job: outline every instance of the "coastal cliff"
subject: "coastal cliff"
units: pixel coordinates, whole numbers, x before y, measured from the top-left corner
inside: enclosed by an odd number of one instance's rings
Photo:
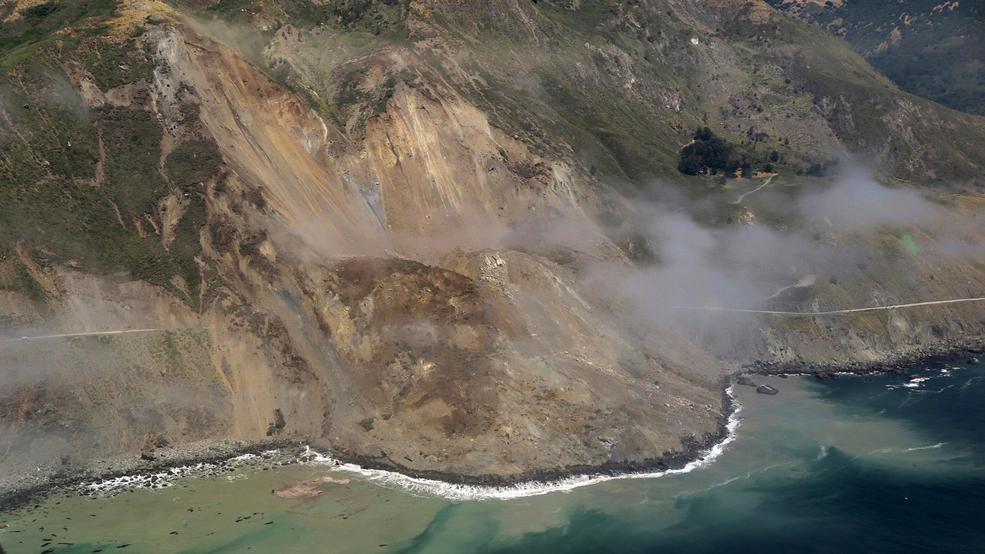
[[[729,407],[721,386],[729,368],[759,362],[816,366],[873,364],[982,336],[984,305],[974,301],[853,314],[795,315],[930,300],[985,297],[985,259],[980,252],[981,175],[985,174],[985,120],[901,91],[839,40],[757,2],[308,2],[223,2],[0,2],[5,29],[0,54],[0,368],[0,469],[12,480],[43,464],[52,472],[97,460],[210,441],[302,441],[413,472],[510,478],[566,467],[626,467],[687,455],[720,435]],[[877,179],[905,197],[897,216],[860,226],[831,219],[825,203],[793,206],[799,197],[838,187],[851,153],[873,162]],[[736,167],[682,172],[682,149],[692,143],[727,144]],[[707,305],[762,308],[794,316],[700,311]],[[745,232],[757,246],[720,253],[719,245]],[[660,225],[685,218],[671,233]]]

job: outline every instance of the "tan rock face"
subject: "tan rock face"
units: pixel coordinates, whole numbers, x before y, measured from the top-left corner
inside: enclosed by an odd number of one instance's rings
[[[536,254],[511,251],[510,227],[561,215],[578,237],[551,239],[616,258],[622,254],[583,212],[594,196],[568,161],[533,154],[524,143],[491,126],[485,114],[449,88],[401,82],[356,142],[225,46],[183,23],[154,31],[160,66],[142,94],[169,133],[161,148],[170,148],[190,133],[203,133],[216,143],[224,163],[223,175],[206,183],[207,224],[200,230],[203,250],[198,262],[215,276],[203,286],[201,308],[192,311],[151,286],[125,281],[113,293],[102,279],[64,274],[57,309],[67,331],[149,329],[100,344],[99,360],[121,358],[96,370],[96,358],[72,362],[75,339],[59,337],[52,364],[62,371],[96,372],[91,379],[109,379],[98,398],[77,392],[90,381],[68,381],[57,387],[24,386],[12,391],[4,418],[15,451],[53,455],[71,448],[71,440],[41,442],[31,438],[64,423],[75,434],[100,433],[92,448],[75,452],[80,458],[146,449],[147,437],[160,435],[171,444],[204,439],[322,438],[328,446],[421,470],[510,475],[559,466],[652,458],[682,448],[681,437],[715,432],[722,409],[717,371],[694,377],[665,370],[660,354],[628,335],[606,308],[584,294],[576,274]],[[181,196],[164,198],[151,231],[169,248],[185,214]],[[173,345],[182,353],[148,366],[123,369],[119,365]],[[125,107],[133,100],[123,89],[108,94],[92,88],[87,102]],[[145,404],[147,394],[159,399],[135,420],[117,418],[118,410]],[[369,71],[360,87],[368,90],[381,80]],[[187,103],[196,104],[200,122],[187,120]],[[16,363],[29,366],[30,340]],[[106,431],[131,426],[115,442]],[[173,342],[191,331],[199,342]],[[53,407],[40,415],[32,408],[41,402]],[[13,460],[39,460],[20,453]],[[196,410],[181,403],[194,397]]]
[[[412,40],[370,48],[326,31],[280,27],[261,55],[273,66],[291,69],[291,88],[276,82],[232,47],[160,3],[133,2],[124,9],[124,23],[159,18],[143,38],[155,54],[154,78],[101,92],[85,67],[65,68],[88,108],[139,109],[161,126],[160,165],[192,138],[215,144],[221,168],[195,185],[204,203],[192,233],[200,286],[177,276],[157,287],[126,275],[94,275],[72,269],[73,260],[43,269],[21,250],[0,261],[0,279],[9,283],[26,270],[49,300],[43,309],[20,293],[0,290],[0,308],[15,341],[0,343],[0,367],[14,368],[15,384],[0,390],[0,473],[70,454],[85,459],[139,451],[162,440],[174,445],[197,440],[286,438],[309,441],[391,465],[467,475],[522,475],[538,469],[644,460],[674,452],[720,429],[723,364],[682,325],[649,322],[632,303],[587,279],[595,267],[632,272],[632,216],[632,204],[595,177],[600,134],[608,141],[639,133],[648,157],[672,158],[695,119],[697,95],[672,87],[619,46],[579,41],[560,67],[540,68],[539,47],[555,29],[527,3],[426,2],[411,4]],[[844,320],[842,339],[830,340],[831,321],[771,326],[750,325],[736,333],[735,359],[880,358],[914,334],[925,338],[953,315],[947,334],[975,328],[973,307],[931,309],[927,321],[895,313],[888,320]],[[748,79],[739,53],[696,21],[702,39],[684,44],[689,67],[697,67],[710,116],[761,124],[771,133],[795,134],[805,149],[833,150],[841,140],[813,108],[802,114],[803,93],[777,96],[775,107],[801,115],[770,123],[753,105],[772,88],[743,99],[732,90]],[[447,22],[473,21],[475,8],[493,19],[481,31],[519,27],[523,42],[495,54],[534,60],[517,69],[532,100],[507,115],[499,114],[492,82],[503,77],[498,60],[455,50],[473,38],[441,28]],[[181,247],[179,233],[193,215],[191,199],[175,187],[134,223],[119,215],[112,224],[133,228],[170,251]],[[926,289],[902,280],[886,286],[894,295],[917,291],[946,295],[964,282],[985,282],[980,265],[969,264]],[[701,3],[741,14],[759,26],[776,17],[761,1]],[[884,123],[898,135],[913,138],[910,119],[928,117],[919,104],[903,104]],[[675,48],[662,32],[643,30],[643,13],[630,10],[627,21],[662,56]],[[857,280],[864,285],[894,280],[901,272],[888,262]],[[619,121],[588,113],[602,104],[633,110]],[[620,157],[609,166],[632,165],[632,154],[606,141]],[[616,75],[626,96],[612,96],[604,84]],[[265,13],[252,23],[273,30],[278,19]],[[738,220],[752,225],[763,219],[744,207]],[[562,98],[562,92],[585,89],[598,96]],[[840,298],[848,292],[832,288],[813,298]],[[844,108],[835,94],[817,110]],[[934,271],[934,260],[921,262],[920,275]],[[102,186],[105,178],[98,169],[89,186]],[[672,120],[645,119],[664,109]],[[779,65],[766,78],[784,82]],[[317,485],[302,484],[301,494],[317,493]]]
[[[172,32],[162,37],[158,45],[158,54],[171,70],[159,76],[157,87],[165,100],[183,85],[193,90],[205,127],[216,141],[231,172],[248,186],[259,189],[271,209],[290,224],[301,224],[317,221],[326,239],[340,244],[356,240],[370,243],[380,228],[363,198],[344,181],[337,168],[329,165],[326,157],[329,137],[329,127],[296,97],[268,79],[228,48],[198,35]]]
[[[415,469],[450,470],[466,474],[519,474],[551,465],[550,459],[565,459],[570,464],[598,464],[610,459],[610,453],[594,434],[613,437],[624,445],[618,457],[639,459],[679,448],[684,431],[675,419],[714,429],[720,401],[714,375],[693,382],[668,372],[645,354],[646,346],[628,342],[622,330],[595,311],[561,269],[525,254],[487,251],[445,262],[464,269],[477,268],[478,274],[467,275],[406,260],[354,259],[343,262],[327,273],[312,303],[322,307],[320,321],[336,347],[348,375],[348,390],[367,400],[365,410],[339,413],[328,436],[338,435],[336,445],[353,452],[385,452],[381,457]],[[666,402],[651,402],[666,395],[670,398],[701,398],[693,413],[671,415]]]

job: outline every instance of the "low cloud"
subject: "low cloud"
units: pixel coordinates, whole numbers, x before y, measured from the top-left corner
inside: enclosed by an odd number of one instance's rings
[[[927,200],[914,190],[903,188],[890,188],[876,182],[871,176],[859,169],[855,169],[842,176],[831,186],[821,191],[805,194],[796,205],[802,218],[820,220],[837,227],[852,230],[865,230],[888,225],[903,225],[916,226],[928,224],[947,216],[945,209]]]

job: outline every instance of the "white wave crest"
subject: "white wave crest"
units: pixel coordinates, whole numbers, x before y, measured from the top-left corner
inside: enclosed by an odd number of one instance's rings
[[[230,469],[248,466],[252,463],[274,458],[282,452],[277,449],[263,451],[259,454],[247,453],[229,458],[222,463],[201,462],[171,467],[154,472],[123,475],[81,485],[80,489],[91,494],[113,495],[130,489],[147,488],[166,488],[171,486],[178,480],[185,477],[197,477],[205,475],[220,469]],[[241,475],[224,477],[228,480],[245,478]]]
[[[931,380],[929,377],[916,377],[903,384],[904,387],[909,388],[918,388],[921,383]]]
[[[189,465],[172,467],[158,472],[129,475],[124,475],[84,485],[83,489],[91,493],[110,494],[133,488],[163,488],[171,486],[176,480],[182,477],[196,474],[213,469],[217,466],[211,463],[199,463]]]
[[[943,442],[930,445],[917,447],[913,447],[905,449],[905,452],[910,452],[923,450],[938,449],[942,447],[948,443]]]
[[[566,492],[582,487],[619,479],[651,479],[674,474],[684,474],[709,465],[725,452],[727,446],[735,440],[740,422],[738,415],[742,406],[736,401],[731,385],[726,392],[732,401],[734,408],[727,421],[725,438],[704,451],[699,457],[680,468],[661,471],[650,471],[612,475],[602,474],[591,474],[577,475],[550,482],[533,481],[507,486],[491,486],[458,484],[409,476],[393,471],[364,468],[355,464],[341,462],[329,456],[322,455],[309,449],[307,454],[312,463],[330,465],[332,471],[355,473],[374,483],[386,487],[395,488],[416,495],[438,497],[454,501],[491,500],[507,500],[559,492]]]

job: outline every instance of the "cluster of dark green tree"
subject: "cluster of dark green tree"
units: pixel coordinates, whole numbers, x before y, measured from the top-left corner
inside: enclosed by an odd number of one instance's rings
[[[681,150],[678,168],[680,172],[688,175],[715,174],[721,174],[728,176],[739,174],[747,178],[752,176],[755,167],[768,172],[773,171],[773,163],[779,160],[779,154],[775,151],[771,152],[767,159],[739,148],[716,135],[707,126],[697,129],[693,137],[693,141]]]

